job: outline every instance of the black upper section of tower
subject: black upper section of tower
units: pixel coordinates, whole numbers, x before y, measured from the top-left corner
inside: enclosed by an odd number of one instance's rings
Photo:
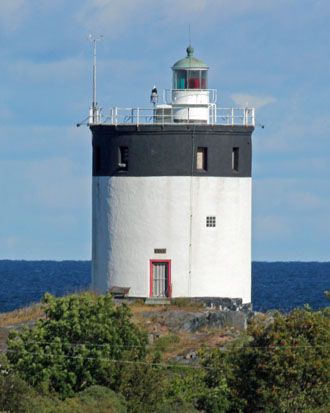
[[[225,177],[250,177],[252,156],[251,137],[254,128],[249,126],[193,125],[165,125],[117,126],[104,124],[91,126],[93,137],[93,176],[128,176],[132,177],[159,176],[202,176]]]

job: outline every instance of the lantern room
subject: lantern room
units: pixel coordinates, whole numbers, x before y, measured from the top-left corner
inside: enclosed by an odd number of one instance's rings
[[[194,49],[190,45],[187,49],[187,57],[178,61],[174,64],[172,68],[173,72],[173,89],[208,89],[208,68],[205,63],[198,59],[193,56]]]
[[[173,116],[174,122],[203,123],[209,123],[210,115],[214,107],[216,93],[213,93],[213,100],[208,87],[208,66],[203,62],[193,56],[194,50],[190,44],[186,50],[188,55],[184,58],[179,60],[172,66],[173,76],[173,83],[171,93],[171,105],[173,109]]]

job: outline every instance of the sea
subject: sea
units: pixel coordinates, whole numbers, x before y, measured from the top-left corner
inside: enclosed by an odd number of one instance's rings
[[[287,312],[307,304],[316,310],[330,305],[324,293],[325,290],[330,290],[330,262],[252,262],[252,301],[254,310],[264,312],[271,309],[276,309],[283,312]],[[91,261],[35,261],[13,260],[0,260],[0,313],[9,312],[39,301],[47,291],[56,296],[61,296],[74,292],[79,292],[89,289],[91,281]]]

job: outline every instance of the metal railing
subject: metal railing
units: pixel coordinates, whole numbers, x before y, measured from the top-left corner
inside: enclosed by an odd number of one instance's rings
[[[179,110],[186,109],[185,116],[178,115],[178,108],[164,105],[154,108],[125,108],[115,107],[106,109],[104,108],[91,108],[89,118],[80,124],[86,123],[88,125],[98,124],[121,125],[131,125],[160,124],[182,124],[186,123],[220,125],[233,125],[255,126],[255,108],[218,108],[213,104],[208,105],[208,119],[204,119],[200,120],[196,119],[196,108],[189,106],[186,107],[180,106]]]

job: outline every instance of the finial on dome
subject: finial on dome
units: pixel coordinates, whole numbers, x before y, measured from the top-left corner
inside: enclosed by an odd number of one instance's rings
[[[194,48],[190,45],[189,45],[186,50],[187,52],[187,57],[192,57],[194,52]]]

